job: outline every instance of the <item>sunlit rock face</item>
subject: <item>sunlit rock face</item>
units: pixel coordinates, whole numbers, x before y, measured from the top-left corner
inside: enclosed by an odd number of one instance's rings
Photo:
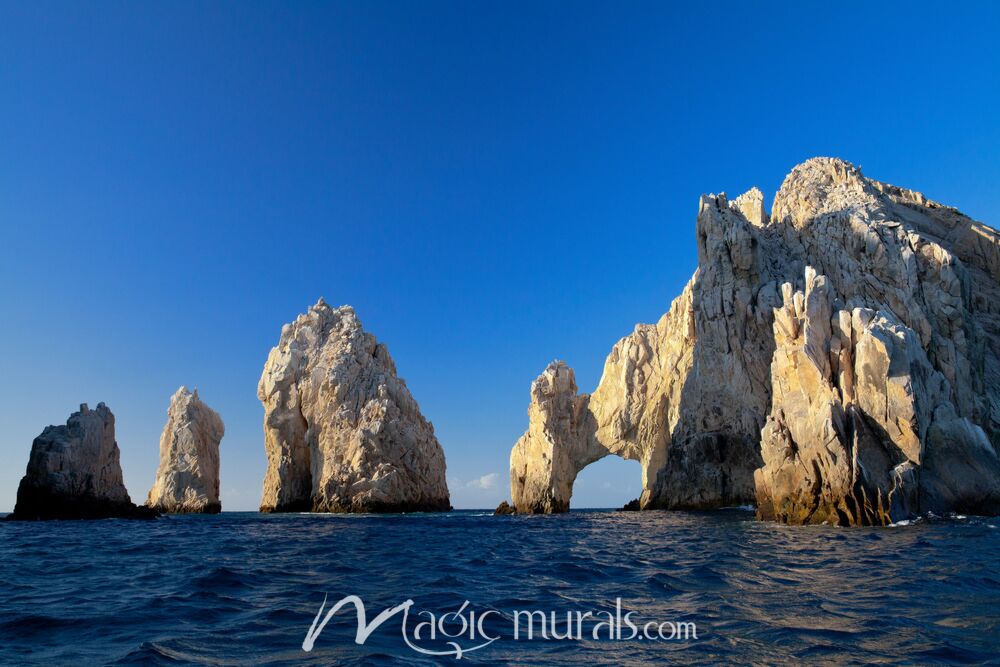
[[[996,451],[1000,438],[1000,237],[996,231],[915,192],[879,183],[840,159],[816,158],[796,167],[783,182],[769,216],[756,189],[730,202],[722,195],[702,196],[696,226],[699,269],[657,325],[640,325],[611,350],[598,388],[590,396],[562,390],[558,400],[538,399],[533,385],[528,431],[512,453],[512,491],[518,511],[540,511],[565,511],[576,473],[599,451],[641,461],[643,468],[642,508],[707,508],[754,503],[760,517],[792,523],[882,524],[925,512],[1000,512],[1000,471]]]
[[[365,331],[351,306],[332,308],[321,299],[309,311],[283,327],[279,344],[270,351],[257,391],[265,411],[265,447],[268,457],[261,511],[367,512],[446,511],[450,508],[443,453],[430,422],[425,419],[395,367],[386,347]]]
[[[168,513],[217,513],[221,511],[219,492],[220,443],[224,433],[224,424],[219,414],[202,402],[196,389],[192,392],[182,387],[172,396],[168,412],[168,419],[160,438],[160,460],[155,482],[148,495],[147,506]]]
[[[26,472],[19,485],[16,504],[11,519],[90,519],[120,517],[125,518],[149,518],[157,516],[155,511],[133,505],[123,482],[119,448],[115,439],[115,416],[103,402],[93,410],[83,403],[78,412],[72,413],[65,425],[48,426],[33,442]]]
[[[548,513],[568,511],[573,482],[578,472],[588,464],[610,454],[590,435],[593,431],[592,416],[587,407],[588,396],[578,396],[574,372],[563,362],[554,360],[532,384],[529,412],[529,429],[514,446],[510,459],[512,500],[517,513]]]

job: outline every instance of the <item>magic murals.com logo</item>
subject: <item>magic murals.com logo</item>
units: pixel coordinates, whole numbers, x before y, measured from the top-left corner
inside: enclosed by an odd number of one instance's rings
[[[483,649],[497,641],[507,639],[518,641],[580,640],[591,639],[597,641],[688,641],[698,639],[696,623],[686,621],[641,621],[634,611],[623,611],[621,598],[616,598],[614,610],[567,611],[515,610],[508,614],[495,609],[476,610],[467,599],[453,611],[442,613],[414,609],[414,601],[410,599],[382,611],[369,621],[363,600],[355,595],[348,595],[328,608],[325,598],[304,639],[301,649],[310,652],[327,625],[345,606],[353,609],[356,621],[355,644],[363,645],[373,633],[389,620],[395,618],[400,620],[399,631],[406,645],[412,650],[422,655],[460,659],[466,654]]]

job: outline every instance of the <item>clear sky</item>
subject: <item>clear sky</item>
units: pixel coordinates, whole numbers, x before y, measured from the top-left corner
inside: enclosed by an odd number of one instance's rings
[[[637,323],[657,320],[696,266],[694,222],[699,194],[762,187],[769,201],[790,167],[816,154],[844,157],[875,178],[917,189],[994,226],[1000,190],[1000,3],[839,3],[337,2],[6,2],[0,0],[0,425],[0,510],[11,510],[32,440],[46,424],[62,423],[78,403],[104,401],[115,411],[126,482],[134,500],[142,502],[152,483],[169,396],[181,385],[195,386],[227,423],[221,452],[224,509],[256,509],[266,463],[256,381],[281,328],[321,296],[333,304],[349,303],[390,352],[444,447],[456,507],[491,507],[508,496],[507,463],[511,446],[525,428],[530,381],[555,357],[568,361],[584,391],[594,389],[611,346]],[[602,461],[580,475],[574,507],[621,505],[640,491],[638,464]]]

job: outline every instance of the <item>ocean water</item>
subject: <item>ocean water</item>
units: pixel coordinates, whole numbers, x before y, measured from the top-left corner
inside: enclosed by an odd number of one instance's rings
[[[437,665],[605,665],[757,663],[836,664],[852,663],[965,664],[995,663],[1000,655],[1000,519],[961,517],[879,529],[786,526],[756,522],[747,511],[725,510],[712,513],[575,511],[563,516],[494,517],[485,512],[380,516],[223,514],[215,516],[176,516],[150,522],[117,521],[21,523],[0,522],[0,664],[75,665]],[[556,612],[557,634],[571,633],[575,611],[615,613],[616,600],[637,624],[648,622],[695,623],[697,639],[630,639],[627,626],[619,639],[601,627],[596,640],[583,620],[577,638],[513,637],[515,611]],[[348,595],[357,595],[365,605],[368,624],[383,610],[413,600],[412,607],[376,626],[361,645],[355,643],[356,609],[349,605],[332,617],[306,653],[301,645],[326,595],[328,607]],[[472,613],[481,615],[484,635],[498,639],[461,657],[432,656],[409,647],[402,631],[407,624],[411,642],[427,651],[452,650],[440,633],[431,641],[429,623],[457,635]],[[450,641],[466,649],[484,641],[474,630]],[[445,623],[438,617],[457,611],[466,600],[466,608]],[[412,639],[415,625],[427,621],[419,640]]]

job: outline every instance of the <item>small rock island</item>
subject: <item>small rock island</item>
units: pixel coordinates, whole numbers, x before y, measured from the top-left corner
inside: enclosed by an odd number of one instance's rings
[[[365,331],[351,306],[333,308],[321,300],[283,329],[278,345],[271,350],[258,385],[258,396],[264,407],[265,447],[268,459],[261,506],[262,512],[387,512],[446,511],[451,508],[445,473],[445,457],[430,422],[424,418],[403,379],[399,378],[386,346]]]
[[[46,427],[33,442],[26,472],[19,485],[15,510],[8,518],[16,520],[128,518],[155,518],[158,514],[155,510],[134,505],[124,485],[118,445],[115,438],[115,417],[105,403],[100,403],[93,411],[85,404],[70,416],[65,425]]]
[[[146,505],[163,513],[217,513],[221,511],[220,494],[220,444],[225,431],[221,416],[201,401],[196,388],[193,392],[182,386],[171,398],[167,420],[160,439],[160,460],[155,482],[149,493]]]

